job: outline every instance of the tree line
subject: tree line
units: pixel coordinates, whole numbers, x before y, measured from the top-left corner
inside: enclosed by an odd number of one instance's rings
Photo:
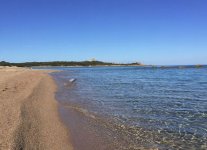
[[[60,61],[44,62],[32,62],[16,63],[12,63],[4,61],[1,61],[0,64],[0,66],[10,66],[25,67],[42,66],[103,66],[120,65],[141,65],[141,63],[137,63],[123,64],[119,64],[107,62],[97,61],[79,61],[81,62],[73,61]]]

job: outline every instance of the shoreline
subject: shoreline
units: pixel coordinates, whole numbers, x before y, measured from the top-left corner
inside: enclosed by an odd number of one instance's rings
[[[55,99],[55,94],[57,87],[54,80],[48,73],[54,72],[53,71],[37,70],[33,70],[25,68],[10,67],[8,68],[1,68],[0,71],[0,149],[38,149],[69,150],[73,149],[68,132],[65,126],[62,122],[59,116],[58,109],[58,103]]]

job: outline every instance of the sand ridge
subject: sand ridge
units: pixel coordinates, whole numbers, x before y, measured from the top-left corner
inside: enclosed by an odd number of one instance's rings
[[[41,149],[48,150],[46,149],[55,150],[69,150],[73,149],[71,144],[68,142],[70,141],[68,133],[66,129],[60,120],[58,113],[58,104],[55,97],[56,86],[52,78],[49,76],[47,71],[38,71],[29,69],[19,68],[2,68],[0,71],[0,149],[4,150],[7,149],[15,150],[24,149],[34,149],[36,150]]]

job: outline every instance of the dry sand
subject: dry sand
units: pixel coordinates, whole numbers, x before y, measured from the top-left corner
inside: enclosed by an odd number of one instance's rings
[[[39,71],[21,68],[9,67],[0,67],[0,150],[64,150],[71,150],[72,148],[67,130],[66,129],[60,120],[58,114],[58,104],[55,97],[56,86],[52,78],[48,75],[48,71]]]

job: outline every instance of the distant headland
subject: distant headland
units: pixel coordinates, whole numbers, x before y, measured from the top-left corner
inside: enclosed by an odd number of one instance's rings
[[[118,63],[106,62],[94,60],[89,60],[85,61],[59,61],[41,62],[30,62],[16,63],[12,63],[4,61],[0,61],[0,66],[8,66],[25,67],[84,67],[101,66],[134,66],[147,67],[156,69],[157,68],[164,69],[173,68],[177,69],[194,68],[200,68],[207,67],[207,65],[203,65],[199,64],[195,65],[158,65],[146,65],[139,62],[129,63]]]

